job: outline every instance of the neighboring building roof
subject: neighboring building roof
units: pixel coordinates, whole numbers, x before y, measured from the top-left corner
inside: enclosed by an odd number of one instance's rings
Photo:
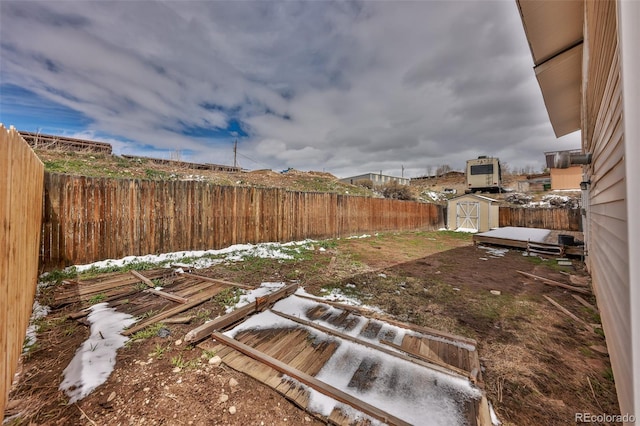
[[[535,65],[534,69],[555,134],[559,137],[580,129],[581,122],[580,117],[582,74],[582,55],[584,0],[561,1],[516,0]]]

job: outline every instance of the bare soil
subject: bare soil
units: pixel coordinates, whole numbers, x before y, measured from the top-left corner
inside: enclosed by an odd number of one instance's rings
[[[503,257],[490,255],[485,249],[473,245],[469,235],[449,232],[407,232],[385,234],[359,239],[344,239],[331,242],[327,250],[315,249],[307,259],[296,261],[265,260],[216,266],[202,272],[227,280],[256,285],[262,282],[298,280],[307,291],[318,294],[337,288],[369,305],[376,306],[400,320],[432,327],[477,339],[487,396],[504,425],[573,424],[575,412],[617,414],[619,410],[608,356],[600,352],[606,345],[602,334],[591,332],[564,315],[541,296],[548,295],[589,323],[599,323],[599,316],[576,301],[568,291],[529,280],[515,271],[523,271],[567,283],[570,277],[589,280],[580,262],[576,260],[571,267],[560,267],[552,260],[525,257],[521,251],[510,250]],[[186,332],[201,324],[206,317],[222,313],[222,306],[212,301],[188,311],[195,319],[189,324],[166,324],[171,333],[166,339],[156,336],[131,343],[119,351],[115,370],[106,382],[84,399],[74,404],[67,404],[68,399],[58,388],[64,369],[88,333],[86,325],[63,318],[81,306],[72,305],[51,313],[43,323],[38,336],[38,347],[25,356],[11,394],[7,416],[14,416],[8,424],[111,425],[155,424],[160,425],[254,425],[322,424],[312,414],[301,410],[268,387],[227,367],[210,365],[207,360],[211,356],[200,349],[176,344]],[[595,305],[593,296],[585,298]]]

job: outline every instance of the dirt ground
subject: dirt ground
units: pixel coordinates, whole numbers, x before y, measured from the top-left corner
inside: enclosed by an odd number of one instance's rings
[[[522,251],[510,250],[501,256],[474,245],[470,235],[450,232],[409,232],[382,234],[366,238],[333,240],[316,247],[304,260],[286,261],[260,259],[250,262],[217,265],[203,272],[213,277],[256,286],[263,282],[297,280],[307,291],[319,295],[336,288],[401,320],[477,339],[486,393],[503,425],[551,425],[574,424],[574,412],[619,414],[612,374],[601,331],[593,333],[566,316],[541,296],[548,295],[588,323],[599,323],[599,316],[573,298],[569,291],[535,282],[518,274],[518,270],[568,283],[570,274],[576,282],[589,280],[578,259],[569,267],[559,267],[555,261],[523,256]],[[9,424],[96,425],[256,425],[323,424],[310,413],[301,410],[268,387],[225,366],[209,365],[210,354],[177,342],[188,331],[223,312],[223,305],[214,299],[189,311],[195,319],[189,324],[166,324],[171,333],[166,339],[156,335],[132,342],[118,351],[116,367],[110,378],[90,395],[74,404],[58,389],[64,369],[88,334],[88,327],[64,317],[80,308],[77,304],[55,311],[39,323],[38,344],[25,356],[12,391],[6,416]],[[594,296],[584,296],[590,303],[595,304]]]

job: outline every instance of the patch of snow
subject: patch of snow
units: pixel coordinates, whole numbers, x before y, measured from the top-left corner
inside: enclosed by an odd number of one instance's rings
[[[447,200],[447,198],[446,194],[428,190],[421,192],[421,196],[425,199],[437,202]]]
[[[359,239],[368,238],[372,236],[368,234],[362,234],[364,235],[356,236],[352,236],[345,238],[348,239]],[[377,234],[376,235],[377,237]]]
[[[188,181],[206,181],[207,179],[207,177],[200,175],[184,175],[181,180]]]
[[[249,304],[254,303],[257,298],[265,296],[272,293],[285,286],[285,282],[263,282],[260,287],[250,290],[241,296],[238,302],[233,306],[227,307],[225,312],[229,313],[236,309]]]
[[[477,247],[484,250],[490,255],[494,258],[503,257],[510,250],[503,248],[499,248],[483,246],[482,247],[481,245]],[[480,259],[486,260],[488,260],[484,258]]]
[[[242,331],[250,330],[273,329],[281,329],[302,327],[302,326],[290,320],[277,315],[270,310],[266,310],[258,314],[251,316],[234,328],[223,333],[226,336],[233,338]]]
[[[63,372],[64,379],[58,388],[65,392],[70,397],[69,404],[73,403],[85,397],[107,380],[115,365],[117,349],[125,345],[128,338],[120,334],[123,329],[135,323],[136,319],[130,315],[118,312],[114,309],[109,307],[107,303],[101,303],[91,306],[91,312],[87,318],[91,324],[90,336],[76,352],[75,356]]]
[[[282,250],[282,247],[293,248],[297,250],[304,249],[316,241],[312,240],[305,240],[296,242],[280,243],[239,244],[216,250],[201,250],[166,253],[157,255],[129,256],[119,259],[109,259],[88,264],[74,266],[79,273],[93,268],[120,267],[132,263],[139,263],[143,262],[154,263],[172,262],[181,264],[186,267],[205,268],[221,263],[242,261],[246,258],[251,257],[290,260],[294,257]],[[214,259],[209,256],[222,256]]]
[[[470,384],[468,380],[454,377],[424,368],[409,362],[349,341],[343,341],[316,376],[316,378],[412,424],[431,425],[451,425],[464,423],[464,401],[481,398],[481,392]],[[376,380],[371,388],[365,391],[360,391],[349,385],[354,374],[364,360],[370,361],[380,365]],[[318,399],[318,392],[310,392],[310,406],[320,405],[325,410],[329,409],[326,398]],[[408,396],[404,390],[411,389],[412,393]]]
[[[23,353],[25,353],[36,343],[37,339],[37,333],[35,321],[48,315],[51,309],[47,306],[42,305],[36,300],[34,300],[32,310],[32,314],[30,319],[29,326],[27,327],[25,339],[23,347]]]
[[[499,426],[502,424],[500,420],[498,418],[495,412],[491,403],[492,402],[488,402],[489,409],[491,421],[493,426]]]
[[[536,228],[512,227],[504,227],[491,230],[478,235],[496,238],[500,238],[524,241],[540,242],[544,242],[546,238],[550,233],[551,231],[546,229]]]
[[[455,228],[455,232],[473,233],[477,233],[478,231],[477,229],[473,228],[465,228],[461,227],[456,229]]]

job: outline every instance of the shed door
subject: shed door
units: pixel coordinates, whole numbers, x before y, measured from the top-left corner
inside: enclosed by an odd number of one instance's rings
[[[456,222],[457,228],[462,228],[476,230],[476,232],[479,228],[479,202],[467,202],[461,201],[457,203],[457,209]]]

